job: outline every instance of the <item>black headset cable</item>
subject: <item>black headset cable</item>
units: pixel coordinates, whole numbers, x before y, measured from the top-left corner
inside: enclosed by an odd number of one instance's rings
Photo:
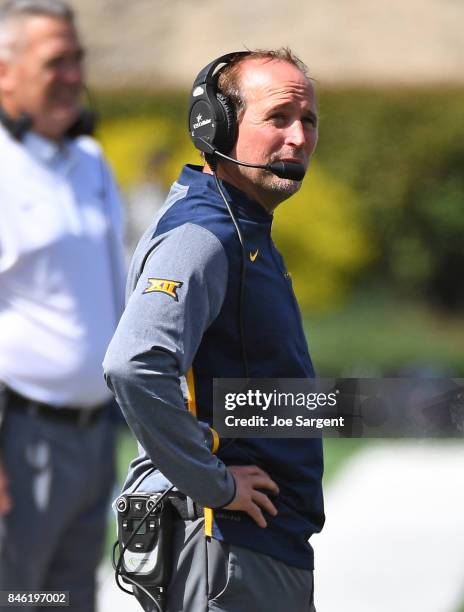
[[[245,338],[244,312],[245,298],[246,259],[246,255],[245,244],[242,231],[239,223],[224,193],[216,173],[215,160],[207,159],[208,163],[212,170],[217,189],[223,200],[233,223],[237,234],[241,249],[241,263],[240,284],[239,307],[239,328],[241,344],[241,349],[244,371],[244,377],[249,379],[249,369]]]

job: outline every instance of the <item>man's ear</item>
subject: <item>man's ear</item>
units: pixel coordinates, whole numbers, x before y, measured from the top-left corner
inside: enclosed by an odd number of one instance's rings
[[[0,58],[0,96],[2,96],[6,93],[10,92],[12,87],[12,71],[10,63]]]
[[[1,59],[0,60],[0,80],[3,79],[4,76],[7,69],[7,66],[5,61]]]

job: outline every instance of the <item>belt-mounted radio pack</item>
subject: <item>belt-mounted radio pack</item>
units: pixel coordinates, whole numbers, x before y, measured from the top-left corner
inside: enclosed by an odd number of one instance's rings
[[[123,495],[116,500],[118,532],[118,538],[113,548],[113,564],[118,585],[121,589],[130,594],[135,594],[124,588],[119,581],[120,579],[127,584],[133,585],[153,601],[161,612],[164,608],[166,589],[169,582],[171,569],[173,513],[173,508],[167,495],[173,487],[164,492],[151,495],[140,493]],[[119,556],[116,562],[115,555],[117,547],[119,551]]]

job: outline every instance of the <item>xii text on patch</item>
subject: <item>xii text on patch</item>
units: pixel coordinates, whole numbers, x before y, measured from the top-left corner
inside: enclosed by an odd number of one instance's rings
[[[178,301],[177,289],[181,287],[184,284],[181,282],[168,279],[148,278],[148,285],[143,292],[145,294],[155,292],[160,292],[170,296],[176,301]]]

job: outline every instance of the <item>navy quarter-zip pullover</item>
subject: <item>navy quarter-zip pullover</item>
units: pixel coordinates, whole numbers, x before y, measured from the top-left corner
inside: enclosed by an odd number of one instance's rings
[[[214,513],[213,537],[274,557],[290,565],[313,570],[313,551],[307,539],[322,528],[324,520],[321,480],[323,469],[321,439],[242,439],[220,444],[215,455],[210,451],[214,378],[239,378],[244,376],[239,319],[241,248],[233,223],[211,175],[203,173],[199,167],[186,166],[171,189],[165,204],[136,248],[129,275],[126,310],[108,350],[104,365],[107,381],[140,443],[140,454],[132,462],[124,491],[154,491],[164,490],[170,483],[202,505],[218,509]],[[239,221],[244,237],[246,257],[244,316],[245,342],[251,378],[305,378],[314,376],[298,307],[284,263],[271,238],[272,217],[260,205],[224,181],[222,187]],[[273,501],[279,511],[276,517],[266,517],[268,528],[262,529],[245,513],[219,509],[231,502],[235,491],[233,479],[225,466],[257,464],[279,485],[280,493]]]

